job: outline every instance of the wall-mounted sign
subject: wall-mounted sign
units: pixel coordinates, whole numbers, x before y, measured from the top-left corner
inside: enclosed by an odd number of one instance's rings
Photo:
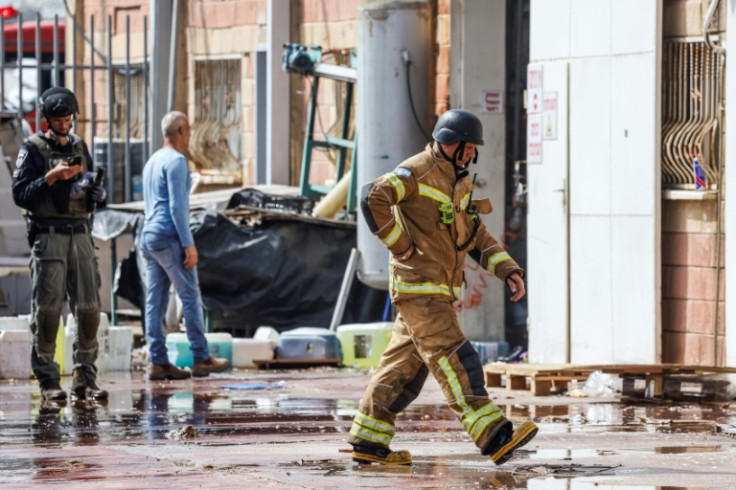
[[[557,126],[558,102],[558,96],[557,92],[544,92],[543,97],[543,139],[548,140],[556,140],[558,136]]]
[[[503,113],[503,91],[491,91],[483,90],[482,93],[482,99],[481,104],[483,113],[494,113],[498,114]]]
[[[527,122],[527,163],[529,164],[542,163],[543,121],[543,116],[540,114],[528,115]]]
[[[527,113],[534,114],[542,112],[543,82],[543,69],[541,65],[528,65],[527,84]]]

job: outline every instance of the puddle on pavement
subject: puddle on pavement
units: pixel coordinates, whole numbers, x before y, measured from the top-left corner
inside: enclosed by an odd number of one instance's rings
[[[338,477],[353,474],[365,475],[371,478],[375,487],[381,487],[380,479],[386,479],[395,482],[397,477],[411,479],[407,484],[415,486],[424,487],[427,481],[434,481],[433,487],[451,487],[456,489],[477,488],[492,488],[546,490],[621,490],[621,486],[607,485],[598,479],[586,481],[586,477],[596,477],[614,476],[618,466],[569,464],[541,465],[528,464],[508,465],[497,468],[489,468],[485,461],[458,461],[446,456],[442,456],[428,461],[416,461],[410,466],[389,466],[348,464],[331,460],[302,460],[280,466],[288,473],[292,471],[306,471],[320,477]],[[687,487],[635,485],[625,485],[627,490],[700,490],[695,487]]]
[[[190,385],[150,384],[136,385],[134,381],[130,390],[111,390],[108,402],[76,401],[58,405],[42,404],[36,391],[17,392],[5,399],[0,417],[0,444],[75,445],[92,445],[113,443],[130,444],[155,441],[165,442],[167,433],[186,425],[194,426],[200,439],[196,443],[217,445],[239,442],[213,436],[316,434],[346,432],[357,409],[357,400],[338,400],[290,397],[287,390],[252,391],[238,390],[223,390],[219,386],[210,384],[195,388]],[[578,403],[571,405],[534,405],[510,403],[506,400],[496,400],[510,421],[517,422],[531,418],[550,432],[590,431],[605,432],[649,431],[656,432],[713,432],[714,422],[736,424],[736,407],[721,403],[660,404]],[[413,405],[396,418],[399,431],[432,433],[441,428],[443,438],[458,439],[466,436],[448,406],[439,405]],[[676,449],[661,448],[661,454]],[[588,454],[576,454],[569,457],[584,457]]]
[[[563,461],[579,459],[622,455],[623,454],[675,454],[698,453],[731,452],[736,452],[736,446],[730,445],[704,445],[702,446],[672,446],[658,447],[643,449],[618,449],[614,450],[604,449],[540,449],[530,450],[525,448],[520,450],[517,454],[519,459],[529,459],[533,460],[542,459],[563,460]]]

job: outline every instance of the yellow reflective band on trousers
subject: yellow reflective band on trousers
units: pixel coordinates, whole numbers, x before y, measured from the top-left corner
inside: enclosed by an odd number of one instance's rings
[[[428,282],[416,283],[409,283],[395,280],[391,275],[389,278],[390,288],[399,293],[418,294],[440,294],[445,296],[452,297],[449,286],[445,284],[440,284]],[[460,293],[460,287],[453,287],[452,290],[455,297],[458,297]]]
[[[389,247],[393,245],[399,238],[401,234],[401,230],[397,222],[394,222],[393,228],[389,235],[380,240],[384,243]]]
[[[462,423],[469,435],[476,441],[478,440],[487,426],[502,417],[502,412],[500,408],[491,403],[478,410],[474,410],[466,403],[460,382],[456,374],[453,370],[446,356],[443,356],[439,361],[439,365],[446,377],[454,395],[456,402],[463,412]]]
[[[360,412],[357,412],[350,431],[351,434],[362,439],[388,446],[395,432],[395,427],[391,424],[371,417]]]
[[[403,183],[396,175],[392,174],[385,174],[385,177],[389,180],[396,190],[397,194],[397,200],[395,204],[398,204],[404,198],[405,194],[405,188]]]
[[[440,202],[452,202],[449,196],[448,196],[438,189],[424,184],[419,184],[419,194],[423,196],[428,197]]]
[[[488,266],[488,271],[493,275],[495,275],[495,269],[498,264],[504,261],[512,259],[505,250],[504,252],[500,252],[492,255],[489,259]]]

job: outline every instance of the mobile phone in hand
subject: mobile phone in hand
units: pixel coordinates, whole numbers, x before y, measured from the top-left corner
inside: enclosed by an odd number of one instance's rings
[[[68,165],[70,166],[81,165],[82,163],[82,156],[80,155],[74,155],[67,160]]]

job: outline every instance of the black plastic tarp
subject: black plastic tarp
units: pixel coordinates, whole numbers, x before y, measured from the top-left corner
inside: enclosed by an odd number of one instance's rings
[[[260,325],[269,325],[281,331],[300,326],[329,326],[351,250],[356,244],[356,231],[354,225],[331,223],[302,219],[296,216],[265,220],[257,226],[251,227],[235,224],[222,214],[201,211],[192,215],[191,226],[199,254],[198,274],[205,307],[214,314],[230,318],[229,328],[249,336]],[[352,289],[342,323],[381,320],[386,294],[358,284]]]

